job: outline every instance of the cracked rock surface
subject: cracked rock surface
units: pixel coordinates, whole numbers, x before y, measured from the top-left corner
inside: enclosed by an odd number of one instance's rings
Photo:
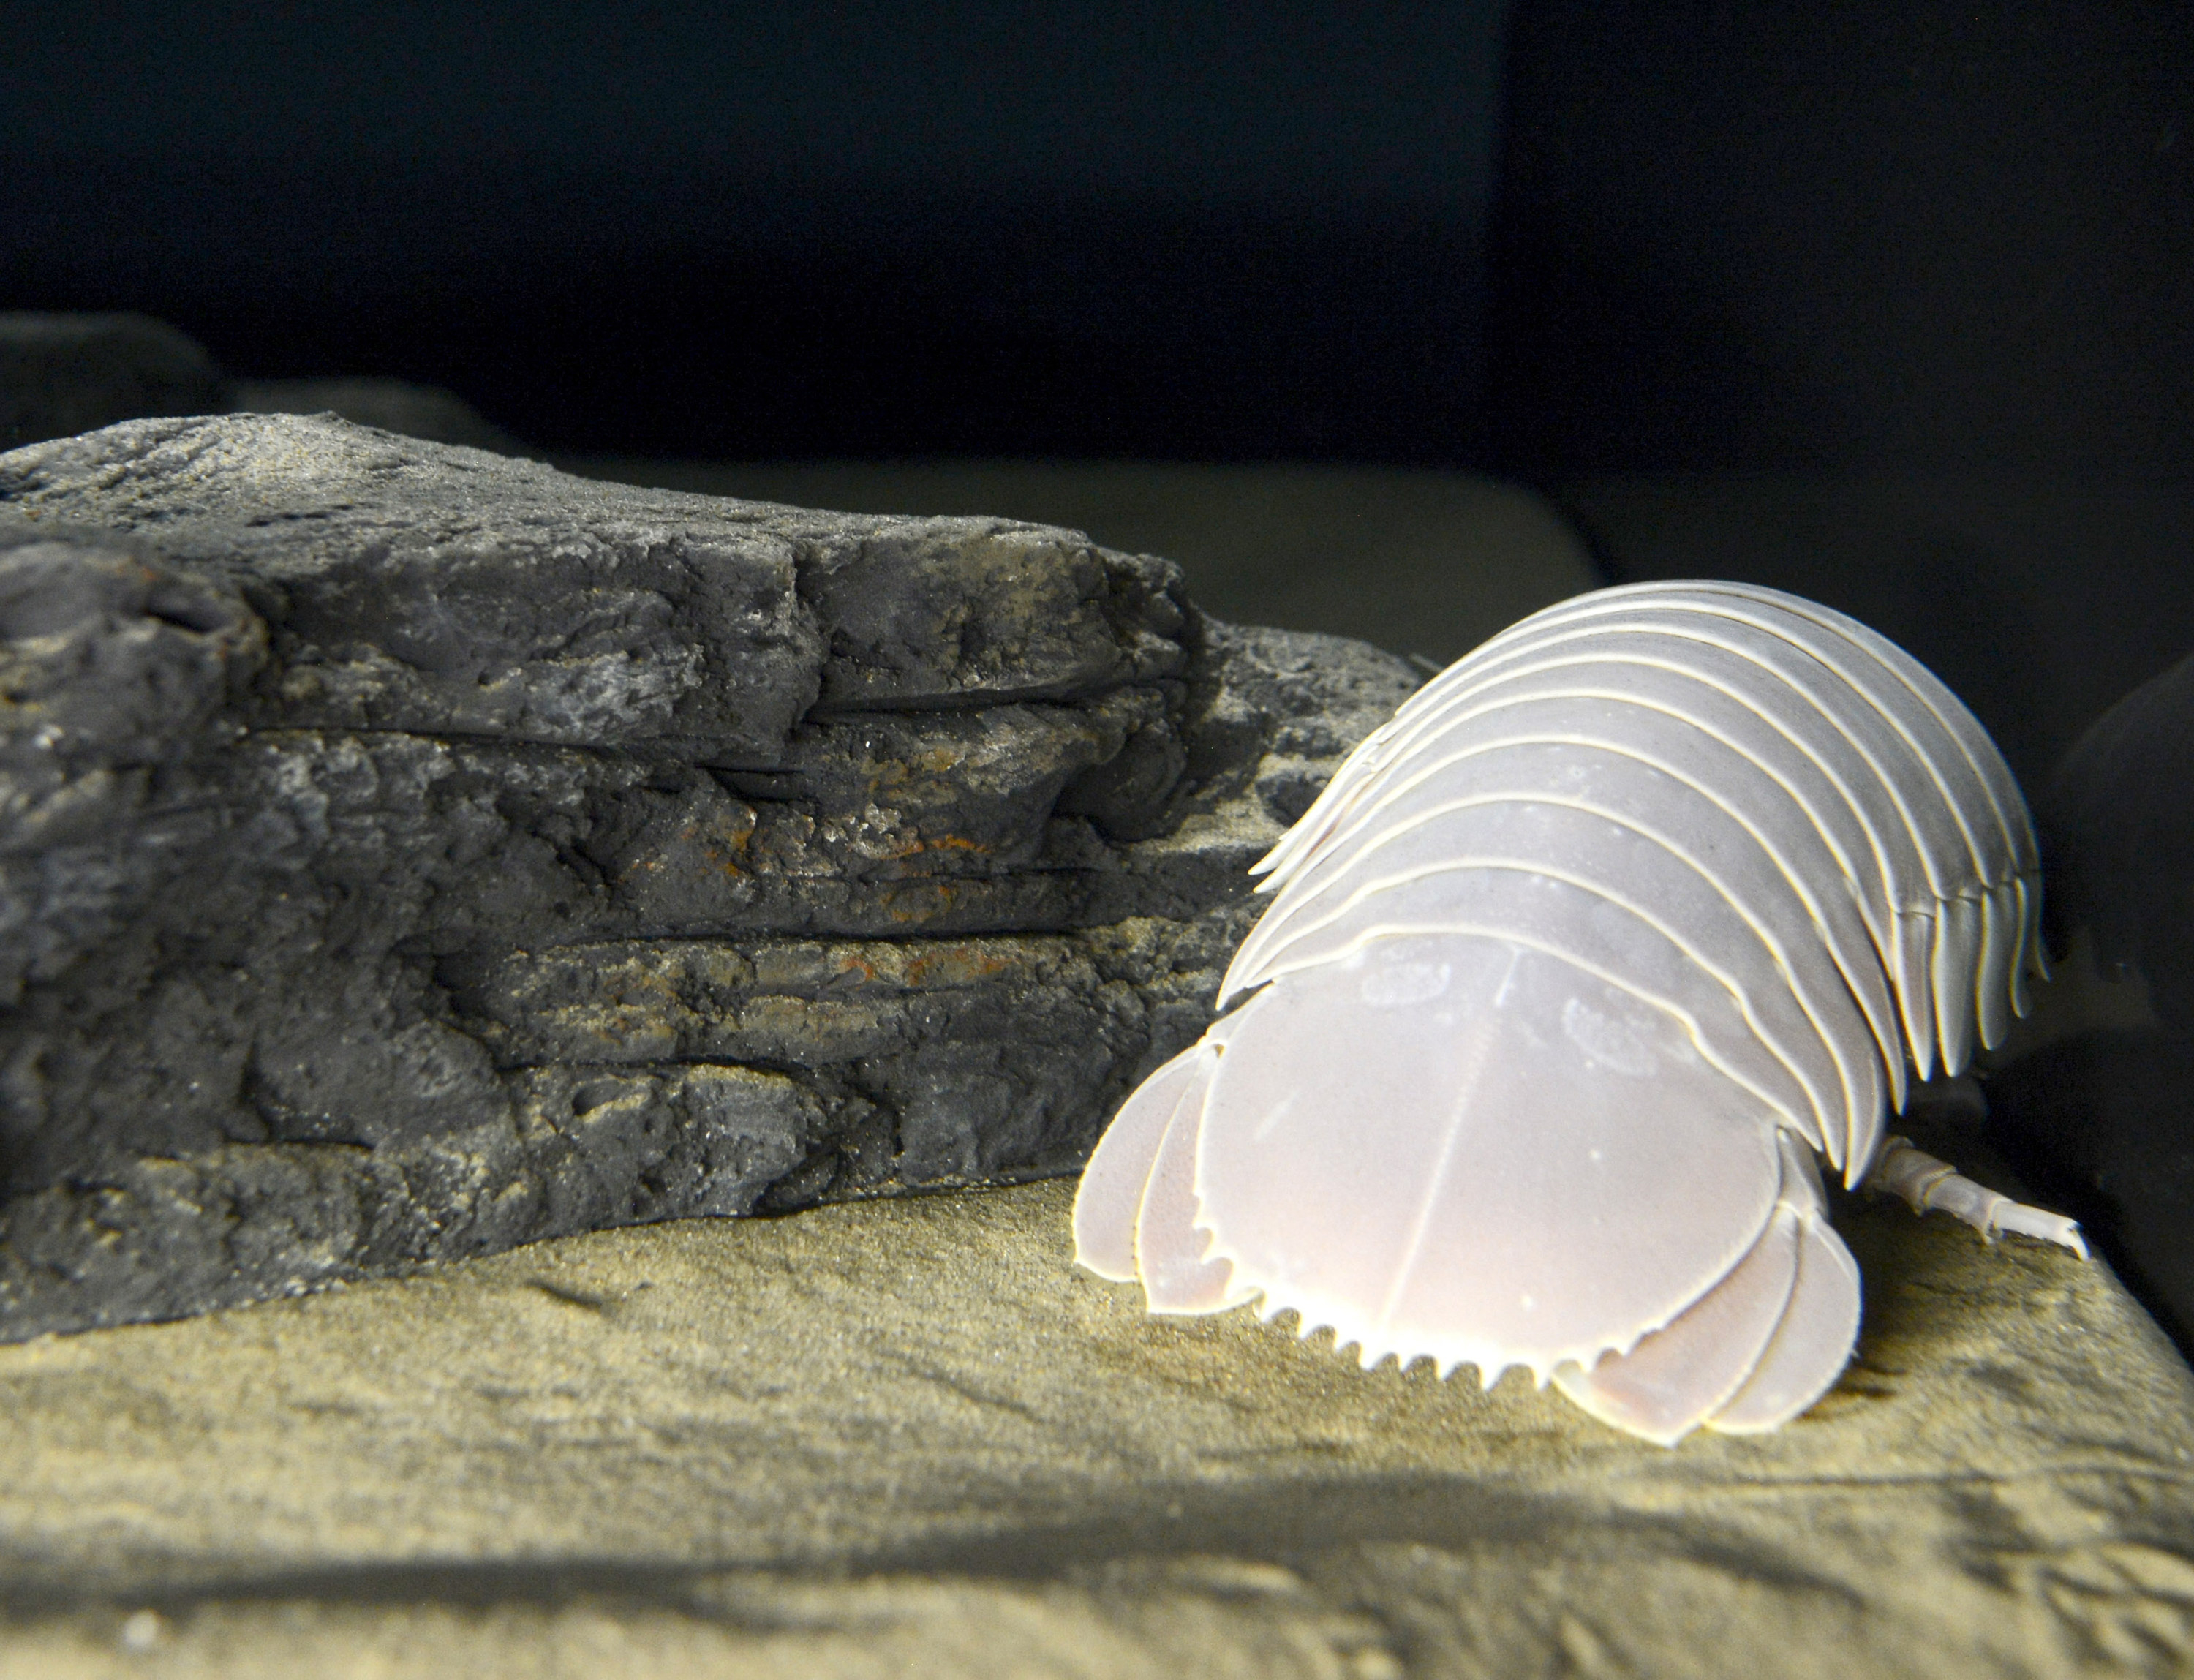
[[[231,415],[132,422],[0,456],[0,1338],[184,1314],[612,1224],[761,1210],[1071,1171],[1131,1084],[1201,1030],[1221,966],[1252,915],[1245,870],[1416,680],[1403,662],[1336,638],[1233,628],[1203,618],[1167,561],[1105,551],[1074,532],[1004,521],[846,515],[583,481],[543,466],[314,417]]]

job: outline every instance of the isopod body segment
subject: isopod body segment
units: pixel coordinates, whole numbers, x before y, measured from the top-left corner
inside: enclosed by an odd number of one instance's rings
[[[1387,1355],[1475,1366],[1486,1384],[1519,1364],[1617,1427],[1667,1443],[1697,1428],[1771,1430],[1811,1406],[1847,1363],[1859,1323],[1858,1268],[1828,1222],[1817,1162],[1999,1228],[2079,1243],[2071,1223],[1990,1195],[1884,1132],[1915,1079],[1955,1073],[2002,1035],[2045,972],[2036,846],[2024,799],[1986,733],[1939,682],[1895,645],[1838,613],[1779,592],[1728,583],[1612,588],[1525,618],[1434,678],[1352,754],[1313,805],[1256,868],[1272,901],[1232,959],[1210,1031],[1132,1094],[1092,1156],[1075,1208],[1079,1258],[1104,1276],[1140,1280],[1154,1312],[1209,1312],[1249,1301],[1332,1330],[1367,1366]]]

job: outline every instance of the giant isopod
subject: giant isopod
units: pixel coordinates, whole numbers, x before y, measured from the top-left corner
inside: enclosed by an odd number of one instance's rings
[[[1856,1345],[1858,1269],[1828,1220],[1818,1165],[1973,1223],[2086,1249],[2072,1222],[1990,1193],[1884,1131],[1915,1079],[1956,1074],[2028,1010],[2030,981],[2044,978],[2037,849],[2025,801],[1993,742],[1950,691],[1903,649],[1841,613],[1779,591],[1721,582],[1617,587],[1575,598],[1521,620],[1428,682],[1347,759],[1327,789],[1255,868],[1272,899],[1223,977],[1215,1024],[1129,1096],[1088,1162],[1074,1210],[1079,1261],[1106,1278],[1139,1280],[1152,1312],[1291,1311],[1361,1360],[1474,1366],[1486,1386],[1519,1364],[1607,1424],[1668,1445],[1695,1429],[1765,1431],[1796,1417],[1832,1386]]]

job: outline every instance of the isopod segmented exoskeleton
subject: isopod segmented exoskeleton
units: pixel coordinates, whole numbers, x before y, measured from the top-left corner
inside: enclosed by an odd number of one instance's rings
[[[2071,1222],[1996,1196],[1884,1131],[1885,1111],[1905,1106],[1909,1073],[1956,1074],[2027,1007],[2029,979],[2043,976],[2037,852],[2024,800],[1986,733],[1938,681],[1891,642],[1832,610],[1763,588],[1691,582],[1611,589],[1554,606],[1501,633],[1426,686],[1350,756],[1321,797],[1257,867],[1274,898],[1223,979],[1217,1023],[1131,1095],[1090,1159],[1075,1207],[1079,1258],[1104,1276],[1140,1280],[1154,1312],[1205,1313],[1249,1301],[1333,1331],[1368,1366],[1387,1355],[1476,1366],[1486,1384],[1519,1363],[1610,1424],[1668,1443],[1701,1424],[1734,1432],[1775,1428],[1818,1399],[1849,1360],[1860,1313],[1857,1266],[1826,1220],[1817,1154],[1840,1172],[1996,1231],[2015,1230],[2084,1249]]]

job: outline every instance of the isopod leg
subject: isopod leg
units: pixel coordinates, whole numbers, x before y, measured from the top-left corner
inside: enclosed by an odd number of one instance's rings
[[[2064,1246],[2086,1259],[2088,1251],[2076,1223],[2063,1216],[2012,1200],[1957,1173],[1950,1165],[1921,1151],[1900,1136],[1887,1138],[1882,1156],[1864,1182],[1864,1188],[1898,1194],[1918,1213],[1945,1211],[1991,1240],[2001,1232],[2015,1232]]]

